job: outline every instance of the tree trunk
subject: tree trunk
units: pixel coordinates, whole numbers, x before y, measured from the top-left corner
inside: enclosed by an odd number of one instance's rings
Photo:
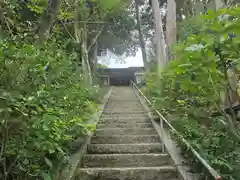
[[[44,13],[37,32],[39,39],[40,43],[44,41],[44,40],[48,38],[52,24],[56,17],[59,11],[61,4],[62,0],[49,0],[48,3],[48,5]]]
[[[82,35],[81,41],[82,55],[82,59],[83,63],[82,70],[83,70],[86,83],[90,83],[88,84],[92,85],[92,73],[90,65],[88,56],[87,39],[87,28],[85,23],[83,27],[81,30],[81,37]]]
[[[164,67],[167,62],[166,51],[165,45],[166,47],[164,36],[162,21],[161,13],[158,0],[151,0],[152,4],[153,15],[154,17],[155,27],[156,49],[156,56],[158,65],[159,73],[161,73],[161,68]]]
[[[83,26],[79,26],[81,25],[78,23],[80,20],[80,13],[78,8],[75,13],[74,27],[75,37],[76,40],[78,45],[80,45],[80,49],[79,54],[80,55],[79,60],[82,62],[80,62],[82,65],[82,70],[85,82],[86,83],[92,85],[92,75],[89,61],[88,56],[87,38],[87,28],[86,24],[83,24]]]
[[[177,32],[176,21],[176,4],[175,0],[168,0],[167,9],[167,17],[166,24],[167,44],[169,47],[168,46],[169,59],[173,59],[173,55],[170,48],[172,45],[176,43],[176,36]]]
[[[222,0],[215,0],[215,2],[216,10],[217,10],[223,7],[224,6],[224,2],[223,4]]]
[[[237,91],[238,76],[235,70],[233,69],[228,69],[227,72],[228,82],[229,80],[228,85],[229,91],[227,91],[226,103],[225,101],[225,103],[227,107],[229,107],[234,106],[239,104],[239,99]]]
[[[93,77],[95,77],[96,68],[97,64],[97,41],[94,45],[93,44],[91,48],[88,52],[88,56],[91,70]]]
[[[141,28],[141,22],[139,12],[139,4],[138,0],[135,0],[135,6],[136,14],[137,24],[137,28],[139,35],[139,39],[142,55],[142,57],[145,69],[148,73],[149,69],[149,68],[147,60],[147,56],[146,51],[145,44]]]

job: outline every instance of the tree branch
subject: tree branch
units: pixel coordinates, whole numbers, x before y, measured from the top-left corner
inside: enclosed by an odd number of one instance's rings
[[[103,31],[103,28],[102,28],[95,37],[91,44],[89,46],[87,50],[89,52],[94,44],[95,44],[99,37]]]
[[[64,28],[68,34],[72,39],[76,41],[76,40],[71,34],[61,20],[60,21],[62,24]]]

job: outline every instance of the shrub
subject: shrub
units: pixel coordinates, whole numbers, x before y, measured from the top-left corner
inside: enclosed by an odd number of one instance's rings
[[[94,97],[99,91],[97,87],[89,87],[84,84],[82,74],[76,71],[75,54],[66,54],[62,48],[54,41],[46,45],[45,49],[38,49],[32,45],[16,43],[9,41],[2,41],[0,48],[0,124],[1,122],[0,131],[1,148],[0,159],[0,179],[38,179],[38,177],[49,178],[55,167],[59,164],[67,163],[69,150],[68,143],[80,136],[82,136],[95,128],[94,125],[85,123],[97,109]]]
[[[154,73],[147,75],[147,85],[145,92],[150,98],[154,105],[167,116],[174,115],[178,120],[172,120],[173,124],[210,164],[222,174],[225,179],[239,179],[240,147],[239,123],[236,119],[231,118],[221,111],[222,103],[220,93],[225,92],[230,93],[230,80],[228,77],[227,71],[233,68],[238,75],[239,59],[239,47],[240,41],[239,37],[240,33],[239,28],[239,24],[240,8],[234,8],[230,10],[223,9],[216,13],[210,12],[206,15],[199,17],[202,23],[198,33],[188,36],[184,42],[179,42],[175,47],[175,60],[170,62],[164,69],[160,77]],[[187,149],[184,149],[192,164],[196,164],[196,171],[204,173],[203,169],[195,159],[187,153]],[[219,21],[219,15],[230,15],[229,20],[223,19]],[[210,115],[215,111],[220,111],[220,116],[215,118]]]

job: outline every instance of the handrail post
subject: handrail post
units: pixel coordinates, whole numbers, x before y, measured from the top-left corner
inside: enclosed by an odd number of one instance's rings
[[[164,142],[164,138],[163,135],[164,137],[163,128],[164,128],[163,125],[163,120],[160,116],[160,125],[161,131],[161,135],[162,143],[161,141],[162,149],[162,153],[165,153],[165,148],[164,143],[163,140]]]

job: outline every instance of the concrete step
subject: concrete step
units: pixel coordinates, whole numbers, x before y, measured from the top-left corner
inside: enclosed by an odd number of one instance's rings
[[[83,156],[83,166],[84,168],[89,167],[113,167],[111,168],[118,167],[150,167],[168,165],[174,164],[168,154],[99,154],[95,154],[93,155],[87,155]]]
[[[142,103],[141,105],[140,101],[125,101],[127,102],[117,101],[113,102],[109,101],[106,105],[106,107],[130,107],[128,106],[137,107],[142,107]]]
[[[107,105],[106,107],[105,105],[105,110],[116,110],[116,111],[120,109],[124,111],[126,111],[130,109],[140,111],[144,110],[145,109],[141,106],[137,106],[133,105],[132,106],[130,105],[126,106],[128,105],[122,106],[124,105],[117,105],[119,106],[115,105]]]
[[[99,124],[98,123],[97,128],[99,128],[99,129],[108,127],[109,128],[151,128],[153,127],[152,123],[148,122],[150,123],[119,123],[103,124]]]
[[[93,136],[91,140],[91,143],[94,144],[119,144],[136,143],[159,143],[160,141],[160,137],[157,135],[121,135],[119,136],[115,135],[111,136],[113,135],[109,136]]]
[[[127,117],[123,117],[125,118],[120,117],[116,118],[115,116],[115,118],[107,117],[108,118],[104,117],[101,117],[100,121],[99,122],[99,123],[104,124],[117,124],[115,123],[119,124],[117,123],[121,124],[130,123],[130,124],[135,123],[149,123],[152,122],[148,119],[150,118],[143,117],[139,118],[137,117],[135,118],[131,117],[133,118]]]
[[[139,103],[138,99],[137,98],[134,94],[130,94],[128,97],[125,93],[124,96],[117,96],[117,98],[113,96],[112,95],[109,99],[109,103],[119,103],[117,104],[122,103]]]
[[[107,104],[108,105],[117,105],[122,104],[126,105],[124,104],[128,105],[129,104],[133,104],[137,106],[141,106],[141,105],[140,101],[136,99],[130,100],[119,100],[121,101],[114,99],[110,98]]]
[[[145,110],[139,111],[134,111],[130,109],[125,111],[124,111],[120,109],[118,111],[106,110],[103,111],[103,114],[110,115],[127,115],[125,114],[130,115],[132,115],[130,116],[137,114],[137,115],[141,114],[145,115],[149,112],[143,111]]]
[[[118,107],[120,108],[108,108],[104,109],[104,112],[108,112],[123,113],[130,113],[134,112],[134,113],[138,112],[142,113],[140,112],[145,112],[147,111],[142,108],[139,108],[137,109],[133,107],[124,108]]]
[[[97,129],[95,133],[96,136],[105,135],[105,136],[112,135],[157,135],[157,133],[155,129],[153,128],[104,128],[102,129]]]
[[[109,118],[110,117],[114,119],[115,118],[120,118],[124,117],[133,118],[141,118],[146,117],[144,118],[148,117],[148,113],[145,113],[141,114],[143,113],[139,114],[128,114],[124,113],[122,114],[102,114],[101,117],[105,118]]]
[[[115,105],[119,104],[123,104],[134,103],[140,105],[140,101],[134,97],[135,98],[127,97],[130,99],[126,100],[126,98],[120,97],[118,98],[109,98],[109,100],[108,104],[117,104]]]
[[[173,166],[161,166],[159,167],[145,167],[125,168],[80,168],[76,171],[75,180],[176,180],[181,178],[178,178],[178,173],[175,167]]]
[[[138,144],[92,144],[88,145],[88,146],[87,150],[89,154],[120,154],[139,153],[160,153],[162,148],[160,143],[140,143]]]
[[[137,106],[133,104],[134,105],[128,104],[130,105],[124,105],[120,104],[118,105],[114,105],[116,106],[112,105],[111,106],[109,105],[110,106],[105,106],[105,110],[119,110],[120,109],[126,111],[130,109],[133,109],[139,111],[146,110],[141,106]]]
[[[121,108],[122,109],[127,109],[129,108],[134,109],[138,109],[139,111],[139,109],[143,110],[144,109],[140,103],[129,103],[125,104],[119,103],[115,104],[111,103],[112,104],[107,104],[105,107],[105,109],[117,109]]]

